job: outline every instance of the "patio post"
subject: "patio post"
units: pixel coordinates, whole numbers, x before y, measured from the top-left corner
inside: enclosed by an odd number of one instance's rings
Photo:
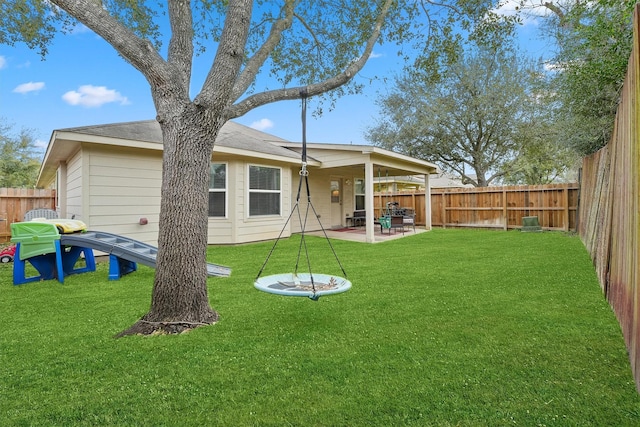
[[[425,190],[425,230],[432,230],[431,205],[430,179],[430,174],[424,174]]]
[[[55,210],[58,211],[60,218],[69,218],[70,216],[67,210],[67,161],[61,161],[58,168],[57,174],[56,203]],[[87,217],[87,212],[74,212],[77,214],[83,214],[86,219]]]
[[[374,202],[373,191],[374,171],[373,164],[369,159],[365,163],[365,209],[366,213],[365,222],[365,233],[366,237],[365,239],[367,243],[372,243],[375,241],[374,232]]]

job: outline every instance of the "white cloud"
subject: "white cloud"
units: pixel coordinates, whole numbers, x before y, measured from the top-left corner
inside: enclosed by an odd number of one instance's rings
[[[551,13],[548,8],[544,6],[542,2],[534,0],[526,0],[522,2],[518,0],[504,0],[499,3],[497,8],[492,11],[498,15],[507,16],[511,16],[520,15],[523,25],[538,25],[539,19],[547,16]]]
[[[5,57],[1,55],[0,56],[0,69],[2,69],[6,67],[7,62]]]
[[[250,127],[257,130],[263,131],[271,128],[275,125],[274,124],[271,120],[264,118],[262,119],[251,123]]]
[[[70,91],[65,93],[61,98],[70,105],[78,105],[89,108],[102,106],[104,104],[115,102],[125,105],[129,104],[128,99],[115,90],[103,86],[83,85],[78,88],[78,91]]]
[[[15,88],[14,88],[12,92],[25,94],[31,92],[37,92],[41,90],[45,87],[45,83],[43,82],[27,82],[29,83],[24,83],[19,85]]]
[[[372,52],[369,57],[369,59],[379,58],[380,57],[384,56],[384,55],[380,53]]]

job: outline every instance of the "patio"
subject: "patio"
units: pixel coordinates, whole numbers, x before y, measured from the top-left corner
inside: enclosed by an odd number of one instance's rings
[[[365,243],[366,239],[365,226],[360,227],[347,227],[339,229],[329,229],[325,230],[328,237],[333,239],[353,241]],[[415,230],[411,227],[406,227],[404,233],[400,230],[393,229],[389,234],[389,229],[385,229],[383,234],[380,230],[380,226],[375,225],[374,237],[375,241],[372,243],[378,243],[390,240],[393,240],[426,232],[428,231],[422,227],[416,227]],[[323,231],[306,232],[306,234],[309,235],[324,237]]]

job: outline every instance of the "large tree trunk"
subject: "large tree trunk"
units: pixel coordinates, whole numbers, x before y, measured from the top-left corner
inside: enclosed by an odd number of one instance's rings
[[[217,121],[213,120],[191,103],[181,114],[160,122],[164,141],[163,166],[157,264],[150,311],[131,327],[118,335],[165,333],[178,333],[199,326],[217,322],[218,315],[211,307],[208,299],[206,262],[209,172],[213,144],[221,126]]]

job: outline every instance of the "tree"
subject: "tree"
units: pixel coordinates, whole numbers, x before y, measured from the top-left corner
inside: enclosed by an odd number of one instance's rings
[[[16,188],[35,187],[41,159],[41,155],[38,151],[33,131],[23,128],[16,136],[12,131],[12,126],[0,122],[0,187]]]
[[[541,72],[535,64],[507,47],[495,49],[479,47],[458,56],[458,60],[445,66],[442,72],[435,76],[422,70],[416,70],[396,79],[396,85],[390,94],[380,100],[381,118],[377,124],[366,131],[367,138],[377,145],[437,163],[443,170],[452,172],[475,186],[486,186],[505,175],[509,167],[515,167],[513,161],[520,152],[525,141],[523,131],[532,126],[540,126],[540,116],[533,88],[533,82],[540,78]]]
[[[100,36],[145,77],[149,85],[163,136],[164,149],[158,254],[150,311],[123,334],[150,333],[159,330],[179,331],[216,322],[218,315],[209,304],[206,278],[208,172],[214,142],[219,130],[225,122],[267,103],[329,93],[333,96],[359,89],[351,80],[365,64],[376,42],[394,43],[411,39],[449,37],[447,29],[454,25],[453,16],[484,16],[492,1],[461,0],[443,6],[429,5],[421,1],[397,2],[393,0],[323,0],[317,1],[283,0],[279,2],[240,0],[216,0],[196,2],[176,0],[166,2],[117,0],[15,0],[0,2],[0,42],[7,44],[23,42],[45,54],[55,32],[71,30],[78,21]],[[215,57],[198,93],[193,98],[190,93],[193,56],[206,49],[215,49]],[[260,92],[258,76],[266,74],[277,77],[282,87]],[[166,16],[170,26],[168,48],[162,49],[161,42],[164,29],[156,22]],[[429,17],[420,24],[414,18],[421,13]],[[431,9],[440,9],[441,15],[431,15]],[[455,7],[459,2],[464,8]]]
[[[503,169],[504,174],[501,180],[501,184],[514,185],[526,185],[547,184],[560,181],[577,180],[576,173],[580,160],[580,156],[573,148],[568,145],[563,137],[563,127],[559,118],[562,105],[558,100],[557,93],[550,89],[553,85],[549,82],[554,78],[548,72],[539,74],[531,88],[533,106],[518,124],[516,132],[520,148],[515,158],[504,164]]]
[[[546,33],[555,43],[557,50],[553,61],[557,75],[552,83],[561,103],[556,120],[561,140],[581,154],[589,155],[608,143],[612,135],[615,117],[631,51],[633,34],[632,15],[636,2],[621,0],[599,0],[590,2],[576,1],[561,1],[530,2],[522,0],[523,11],[528,14],[531,8],[545,8],[552,12],[547,18]]]
[[[544,138],[535,137],[523,144],[517,157],[505,167],[505,173],[501,183],[508,185],[528,185],[547,184],[558,182],[574,181],[578,178],[571,173],[577,171],[579,155],[570,147],[558,141],[554,141]]]

